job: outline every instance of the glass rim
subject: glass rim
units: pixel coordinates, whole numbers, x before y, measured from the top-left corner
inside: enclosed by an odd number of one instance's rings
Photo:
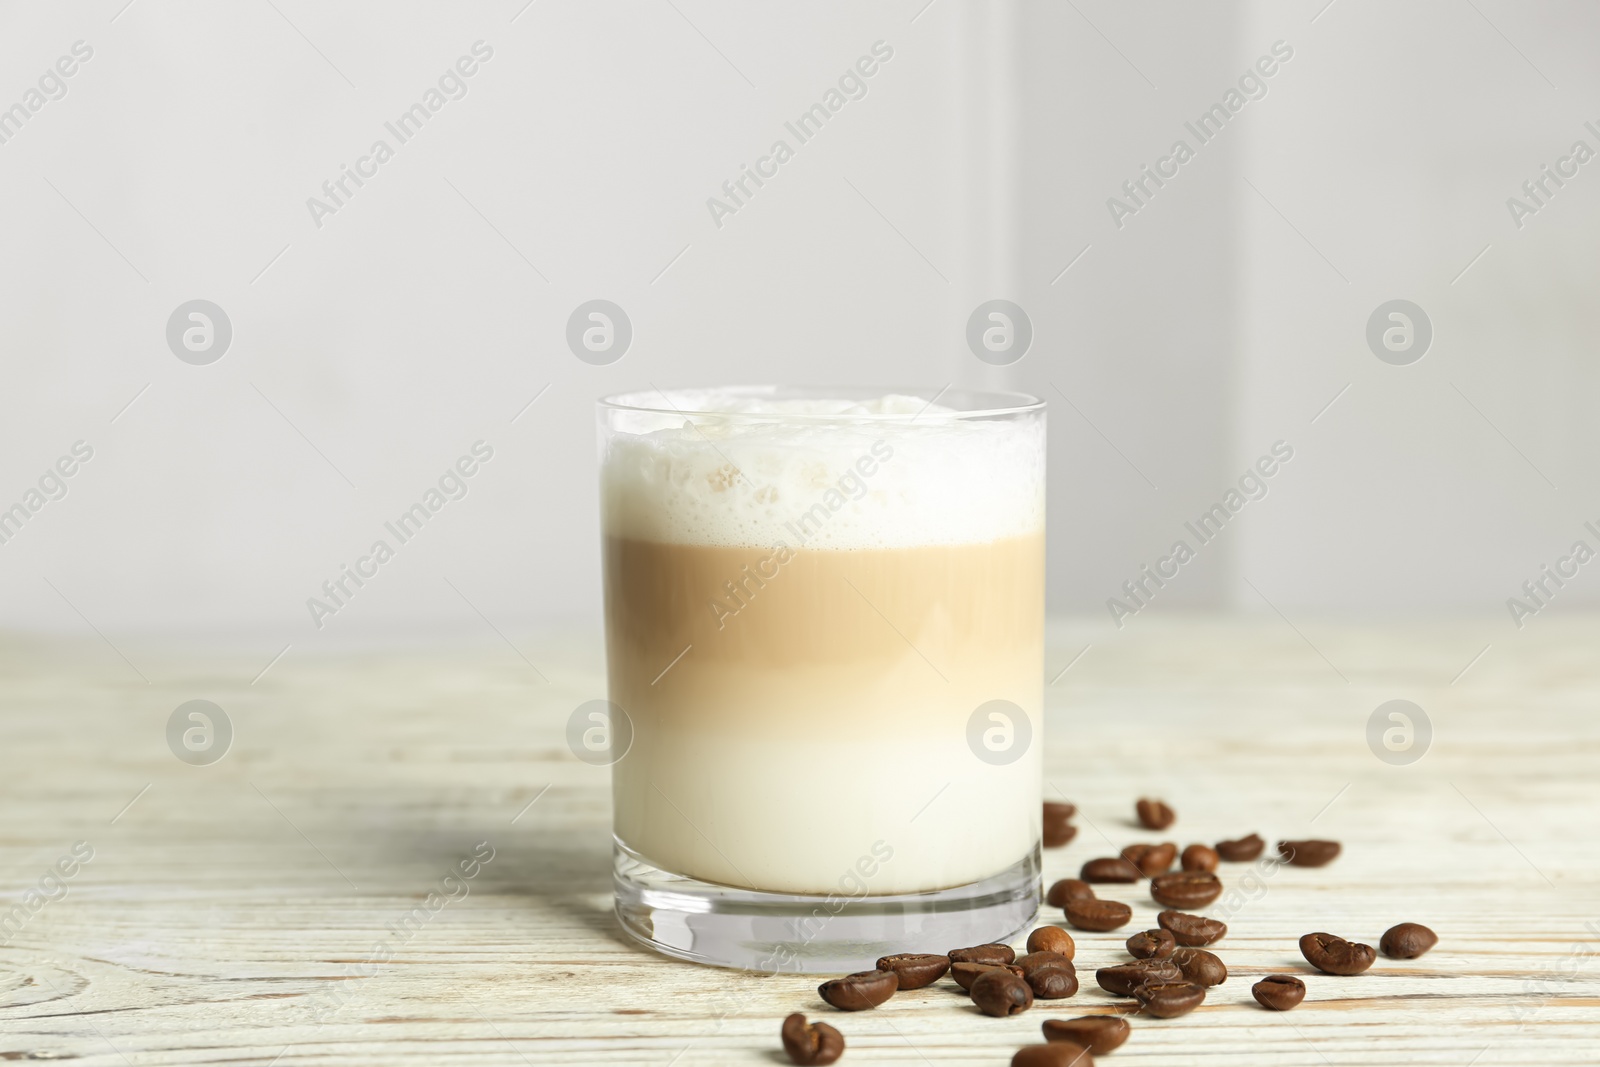
[[[615,394],[599,398],[596,403],[601,411],[623,411],[654,415],[736,420],[835,423],[886,422],[910,422],[926,417],[928,421],[948,421],[1021,415],[1044,410],[1047,405],[1044,399],[1020,391],[948,386],[940,388],[897,386],[784,386],[767,384],[668,389],[653,387],[649,390]],[[716,393],[745,398],[779,397],[824,400],[871,400],[891,394],[925,400],[927,405],[916,413],[824,413],[713,411],[679,407],[670,402],[673,393]],[[977,407],[928,413],[926,407],[953,394],[981,400]],[[665,401],[665,405],[641,402],[653,395]]]

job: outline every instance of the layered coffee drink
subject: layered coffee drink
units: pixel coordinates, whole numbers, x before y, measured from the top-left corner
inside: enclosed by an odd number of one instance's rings
[[[602,461],[605,608],[610,699],[631,721],[632,745],[613,769],[615,836],[633,860],[690,881],[763,893],[858,899],[934,892],[984,881],[1034,857],[1039,841],[1044,561],[1043,410],[986,413],[910,396],[835,397],[763,389],[617,397],[608,402]]]

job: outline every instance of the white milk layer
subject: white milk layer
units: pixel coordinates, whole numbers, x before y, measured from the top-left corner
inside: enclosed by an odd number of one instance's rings
[[[654,864],[707,881],[757,890],[825,895],[842,891],[863,856],[893,854],[852,896],[881,896],[952,888],[994,876],[1022,860],[1040,841],[1042,747],[1037,742],[1013,765],[993,766],[977,761],[959,734],[928,729],[906,736],[863,741],[845,736],[813,737],[801,734],[786,742],[754,741],[714,730],[656,730],[612,770],[628,774],[617,781],[618,836]]]
[[[603,513],[608,534],[664,543],[748,546],[794,545],[805,516],[827,518],[804,526],[809,547],[843,549],[983,542],[1037,532],[1044,524],[1044,422],[962,418],[947,408],[912,397],[891,395],[866,403],[819,400],[780,401],[686,390],[665,395],[670,407],[695,414],[665,420],[654,414],[624,413],[619,433],[610,439],[602,468]],[[662,393],[631,397],[641,406],[662,406]]]

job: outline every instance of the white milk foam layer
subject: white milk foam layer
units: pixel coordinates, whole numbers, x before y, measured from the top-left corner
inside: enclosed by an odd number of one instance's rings
[[[889,395],[867,402],[839,400],[779,400],[703,391],[666,393],[668,407],[691,413],[683,416],[625,412],[608,443],[602,469],[603,514],[607,534],[657,542],[734,547],[796,546],[801,537],[811,548],[860,549],[975,543],[1036,533],[1044,526],[1044,428],[1042,416],[1007,419],[959,418],[952,409],[907,396]],[[663,406],[660,393],[618,399],[654,409]]]

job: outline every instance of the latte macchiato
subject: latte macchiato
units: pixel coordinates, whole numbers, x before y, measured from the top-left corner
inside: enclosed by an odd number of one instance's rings
[[[608,437],[601,467],[609,696],[632,720],[632,747],[613,769],[616,837],[649,865],[700,881],[769,892],[827,895],[848,884],[870,897],[938,890],[986,879],[1030,856],[1038,843],[1044,561],[1043,422],[972,419],[917,398],[888,396],[875,401],[771,400],[745,394],[677,393],[666,398],[683,416],[663,419],[659,394],[640,395],[641,414]],[[1021,711],[992,722],[978,710],[998,700]]]

